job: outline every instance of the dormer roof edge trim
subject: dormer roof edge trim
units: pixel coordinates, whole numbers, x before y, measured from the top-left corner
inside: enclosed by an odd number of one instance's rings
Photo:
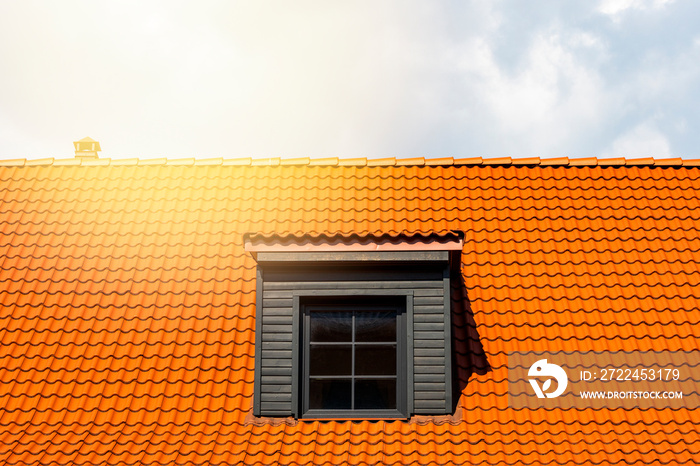
[[[320,253],[329,252],[333,253],[348,252],[415,252],[462,251],[464,236],[460,231],[447,234],[416,235],[344,236],[339,235],[318,237],[268,237],[261,235],[248,235],[244,241],[246,251],[252,253],[256,258],[258,253]]]

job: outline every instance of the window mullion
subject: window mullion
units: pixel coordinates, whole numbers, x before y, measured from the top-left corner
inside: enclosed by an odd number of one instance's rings
[[[354,410],[355,408],[355,347],[355,333],[356,313],[357,311],[353,310],[352,318],[351,341],[351,409]]]

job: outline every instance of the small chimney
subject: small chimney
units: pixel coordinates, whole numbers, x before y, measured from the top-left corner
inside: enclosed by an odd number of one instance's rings
[[[98,157],[97,151],[101,151],[100,143],[88,137],[86,137],[78,141],[73,142],[75,149],[75,157],[79,159],[97,159]]]

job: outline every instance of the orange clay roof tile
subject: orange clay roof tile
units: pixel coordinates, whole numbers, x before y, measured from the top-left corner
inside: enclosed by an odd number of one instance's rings
[[[422,158],[415,158],[399,159],[396,161],[396,165],[399,166],[420,166],[425,165],[426,161],[426,159],[421,157]]]
[[[694,409],[513,409],[508,406],[508,353],[516,351],[658,350],[695,351],[700,347],[700,209],[700,172],[697,161],[646,159],[331,159],[212,159],[196,160],[17,160],[0,162],[0,464],[248,464],[476,464],[487,465],[534,464],[685,464],[697,462],[700,444]],[[463,386],[455,416],[417,417],[409,421],[323,421],[265,420],[252,418],[255,329],[255,261],[244,249],[244,235],[287,236],[444,235],[464,231],[461,271],[467,295],[452,294],[454,307],[468,300],[474,322],[458,312],[453,313],[456,372]],[[485,353],[490,369],[476,356]]]

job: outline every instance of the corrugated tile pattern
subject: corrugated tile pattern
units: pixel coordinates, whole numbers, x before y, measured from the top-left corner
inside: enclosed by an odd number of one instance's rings
[[[275,464],[578,464],[689,464],[700,458],[700,427],[695,409],[517,410],[508,408],[506,357],[510,351],[693,350],[700,348],[700,169],[691,167],[603,166],[576,167],[483,165],[479,166],[249,166],[195,165],[23,166],[0,168],[0,461],[9,465],[64,464],[162,465]],[[456,416],[402,421],[276,422],[252,419],[255,310],[255,262],[243,249],[243,235],[425,234],[464,231],[463,272],[465,290],[454,292],[456,348],[463,387]],[[468,300],[473,322],[459,312]]]

